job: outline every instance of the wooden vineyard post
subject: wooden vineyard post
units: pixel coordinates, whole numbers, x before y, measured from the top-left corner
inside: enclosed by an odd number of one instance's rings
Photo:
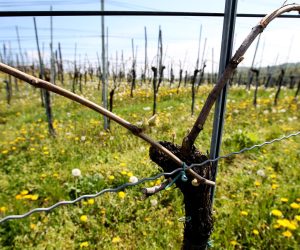
[[[48,124],[48,128],[50,135],[55,136],[55,131],[53,126],[52,113],[51,100],[50,96],[50,92],[46,89],[42,89],[42,102],[44,102],[44,104],[46,112],[47,120]],[[40,74],[42,79],[45,79],[45,70],[43,60],[41,56],[39,44],[37,29],[35,16],[33,19],[34,20],[34,24],[36,40],[38,53],[40,68]]]

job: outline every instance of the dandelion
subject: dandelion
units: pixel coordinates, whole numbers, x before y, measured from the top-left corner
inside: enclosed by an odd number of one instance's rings
[[[246,211],[242,211],[239,213],[243,216],[248,216],[248,212]]]
[[[119,243],[121,240],[119,236],[116,236],[118,237],[114,237],[112,240],[112,243]]]
[[[257,171],[257,175],[262,176],[260,177],[265,177],[266,176],[264,171],[265,170],[261,169]]]
[[[85,248],[89,246],[89,244],[86,240],[84,243],[83,241],[80,245],[80,248]]]
[[[157,206],[158,202],[156,199],[152,199],[150,200],[151,206]]]
[[[39,195],[37,194],[33,194],[35,195],[31,195],[30,199],[33,201],[36,201],[39,197]]]
[[[19,194],[14,197],[18,200],[22,199],[22,195]]]
[[[81,172],[80,169],[76,168],[74,169],[72,169],[72,174],[74,177],[78,177],[81,176]]]
[[[83,215],[80,217],[80,221],[85,223],[86,221],[87,223],[88,219],[87,215]]]
[[[120,163],[120,167],[126,167],[128,165],[126,163],[122,162]]]
[[[300,207],[300,205],[294,202],[290,204],[290,207],[294,209],[299,209]]]
[[[259,231],[257,229],[253,229],[253,231],[252,231],[254,235],[259,235]]]
[[[254,183],[256,187],[260,186],[261,184],[262,183],[258,181],[254,181],[256,182]]]
[[[235,240],[231,240],[233,241],[230,241],[230,244],[234,246],[235,246],[239,243]]]
[[[26,195],[30,192],[27,190],[23,190],[23,192],[22,190],[20,194],[22,195]]]
[[[93,205],[95,202],[95,200],[93,199],[88,199],[87,203],[90,205]]]
[[[282,235],[288,238],[292,237],[292,233],[288,230],[284,232],[283,231]]]
[[[137,183],[138,182],[138,178],[136,176],[132,176],[129,178],[129,182],[132,183]]]
[[[282,217],[283,215],[281,211],[276,209],[275,209],[271,211],[271,214],[277,217]]]
[[[284,197],[280,199],[282,203],[283,202],[285,203],[288,202],[288,198],[284,198]]]
[[[273,183],[275,184],[272,184],[271,188],[274,190],[278,188],[279,186],[280,185]]]
[[[127,175],[127,171],[124,170],[122,171],[121,172],[122,175]]]
[[[132,172],[128,172],[127,175],[129,177],[133,176],[133,173]]]
[[[2,206],[1,208],[0,206],[0,211],[1,213],[5,213],[7,210],[8,209],[4,206]]]
[[[109,178],[108,179],[112,181],[113,180],[116,178],[112,175],[111,175],[107,177]]]
[[[126,195],[125,192],[122,191],[118,192],[118,194],[119,198],[124,199]]]
[[[30,229],[34,230],[36,228],[36,224],[32,223],[30,225]]]
[[[269,176],[273,179],[276,179],[277,177],[277,175],[276,174],[272,174]]]

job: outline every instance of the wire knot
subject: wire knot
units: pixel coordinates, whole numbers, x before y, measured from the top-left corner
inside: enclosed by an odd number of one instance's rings
[[[173,178],[171,182],[164,188],[167,189],[173,185],[178,179],[180,177],[182,178],[180,179],[184,182],[187,182],[188,178],[187,179],[186,172],[185,173],[187,166],[183,161],[182,169],[177,176]]]

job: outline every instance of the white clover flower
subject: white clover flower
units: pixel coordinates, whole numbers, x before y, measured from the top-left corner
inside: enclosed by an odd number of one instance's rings
[[[259,169],[257,172],[257,176],[258,175],[262,177],[265,177],[266,176],[264,170],[263,169]]]
[[[130,176],[129,181],[131,183],[137,183],[138,182],[138,178],[135,176]]]
[[[151,110],[151,107],[146,106],[148,107],[143,107],[143,110],[147,111]]]
[[[81,176],[81,172],[80,169],[76,168],[74,169],[72,169],[72,174],[74,177],[78,177]]]
[[[157,206],[158,202],[156,199],[151,199],[150,202],[152,206]]]
[[[81,141],[85,141],[86,140],[86,136],[81,136]]]

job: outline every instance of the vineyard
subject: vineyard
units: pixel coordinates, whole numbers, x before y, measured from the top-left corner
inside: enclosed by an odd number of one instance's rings
[[[13,60],[11,48],[3,44],[0,66],[0,189],[0,249],[204,249],[298,249],[300,240],[300,195],[299,191],[300,133],[299,129],[300,109],[299,97],[300,91],[299,63],[276,64],[265,67],[257,66],[255,60],[260,41],[260,35],[272,20],[287,12],[300,9],[298,4],[284,5],[263,18],[249,33],[231,59],[236,9],[228,7],[233,1],[226,1],[219,75],[208,69],[205,57],[206,37],[200,59],[201,25],[196,65],[194,69],[186,69],[180,60],[177,75],[172,63],[166,68],[166,54],[161,27],[159,27],[157,53],[150,66],[147,61],[147,31],[145,26],[145,64],[138,70],[137,53],[132,39],[132,56],[129,67],[125,66],[123,55],[120,62],[116,53],[116,60],[110,64],[104,44],[104,15],[102,15],[102,54],[95,64],[76,60],[76,44],[73,68],[66,68],[66,62],[62,57],[60,43],[55,53],[51,44],[50,65],[46,63],[40,48],[36,19],[33,17],[38,57],[32,64],[25,64],[21,48],[18,27],[16,27],[20,54]],[[251,67],[237,67],[243,59],[245,52],[258,36]],[[1,16],[20,15],[12,12]],[[52,36],[52,19],[51,15],[51,40]],[[142,15],[153,15],[149,12]]]

